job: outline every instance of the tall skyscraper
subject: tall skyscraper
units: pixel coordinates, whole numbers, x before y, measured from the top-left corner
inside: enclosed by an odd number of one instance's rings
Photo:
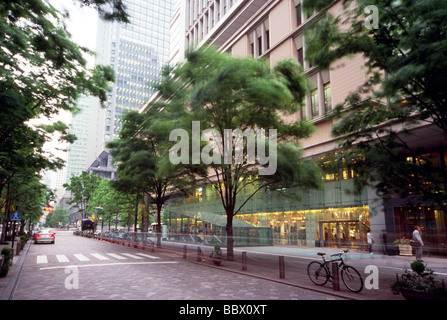
[[[96,64],[109,65],[115,69],[116,81],[108,95],[108,100],[105,108],[101,108],[98,103],[94,107],[90,119],[90,139],[88,151],[88,157],[89,171],[99,173],[108,178],[114,178],[114,173],[111,167],[111,159],[105,147],[105,143],[117,139],[122,125],[121,120],[127,112],[140,110],[156,90],[156,86],[160,80],[162,67],[169,62],[170,25],[174,7],[174,0],[126,0],[125,4],[131,21],[127,24],[99,20],[97,33]]]

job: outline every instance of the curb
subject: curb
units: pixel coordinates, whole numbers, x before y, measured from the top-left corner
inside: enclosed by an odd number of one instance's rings
[[[12,298],[13,293],[16,287],[18,279],[22,269],[23,264],[28,252],[31,245],[32,241],[28,241],[24,249],[21,254],[18,262],[15,266],[14,271],[8,283],[7,287],[0,300],[11,300]]]

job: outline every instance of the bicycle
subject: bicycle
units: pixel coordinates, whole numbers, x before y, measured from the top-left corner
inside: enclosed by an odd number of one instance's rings
[[[350,291],[358,293],[363,289],[363,280],[359,272],[353,267],[346,264],[342,256],[346,254],[350,250],[343,250],[343,252],[332,254],[331,257],[339,256],[337,259],[327,260],[325,258],[326,253],[318,252],[317,254],[322,257],[323,263],[317,261],[313,261],[308,265],[307,270],[308,275],[311,281],[315,284],[321,286],[325,285],[329,281],[333,282],[330,263],[339,261],[338,266],[341,271],[341,279],[344,284]]]

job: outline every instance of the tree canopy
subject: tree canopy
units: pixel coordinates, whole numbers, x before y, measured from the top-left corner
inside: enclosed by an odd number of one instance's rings
[[[313,132],[313,125],[307,121],[294,120],[293,115],[299,110],[307,89],[307,83],[300,65],[290,60],[281,61],[272,69],[263,59],[245,58],[236,58],[226,53],[222,53],[211,47],[188,52],[186,62],[182,65],[167,71],[160,87],[160,101],[171,116],[172,128],[176,128],[170,139],[176,143],[171,148],[171,161],[189,168],[199,182],[212,185],[218,193],[227,216],[227,254],[229,259],[233,259],[233,218],[256,192],[266,187],[303,186],[315,188],[320,187],[321,177],[317,167],[312,160],[307,161],[302,159],[302,151],[298,143],[299,139],[307,137]],[[241,201],[241,191],[250,186],[255,186],[251,195]],[[257,154],[253,153],[255,144]]]
[[[81,94],[91,94],[98,97],[101,102],[106,101],[106,94],[109,89],[109,82],[114,80],[113,68],[102,66],[97,66],[91,70],[87,70],[85,54],[94,54],[89,49],[79,46],[71,40],[71,36],[65,25],[66,14],[59,12],[46,1],[40,0],[22,1],[18,0],[0,2],[0,161],[0,194],[4,197],[4,188],[22,171],[30,172],[39,174],[44,169],[55,169],[63,167],[63,161],[53,154],[44,152],[43,146],[56,133],[60,133],[60,141],[74,142],[75,137],[69,133],[67,125],[63,122],[54,120],[54,116],[64,110],[71,111],[75,109],[76,101]],[[79,0],[80,5],[94,6],[103,18],[120,21],[126,21],[127,17],[121,0]],[[40,120],[47,118],[51,124],[42,124]],[[114,8],[111,12],[108,8]]]

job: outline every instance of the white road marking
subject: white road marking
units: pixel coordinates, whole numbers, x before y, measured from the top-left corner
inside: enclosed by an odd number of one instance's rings
[[[114,258],[121,260],[126,260],[127,258],[117,255],[119,254],[112,253],[108,253],[106,254]]]
[[[138,255],[146,257],[151,259],[158,260],[161,258],[153,256],[147,254],[141,253],[135,253]]]
[[[80,254],[74,254],[75,257],[80,261],[89,261],[90,259],[85,256],[86,255]]]
[[[57,258],[59,262],[70,262],[68,258],[64,255],[56,255],[56,259]]]
[[[129,257],[136,259],[143,259],[143,258],[132,254],[126,253],[120,253],[122,254]]]
[[[67,268],[71,267],[73,268],[94,267],[108,266],[125,265],[134,265],[155,264],[176,264],[179,262],[125,262],[121,263],[111,263],[99,264],[79,265],[60,266],[54,267],[44,267],[39,269],[42,270],[46,270]]]
[[[100,254],[96,253],[91,253],[91,255],[100,260],[108,260],[110,259]]]
[[[40,264],[44,263],[48,263],[48,260],[46,255],[41,255],[37,256],[37,263]]]

